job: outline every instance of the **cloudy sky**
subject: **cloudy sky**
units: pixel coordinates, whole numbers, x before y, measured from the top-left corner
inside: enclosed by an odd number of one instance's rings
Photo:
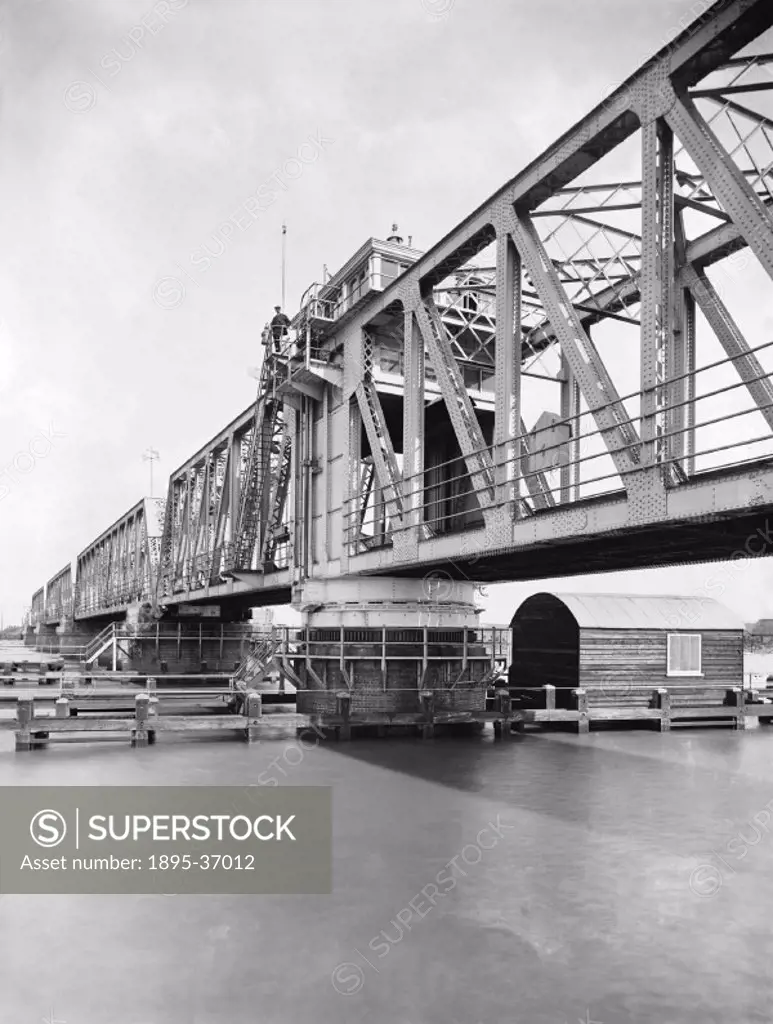
[[[388,0],[8,0],[0,6],[0,194],[3,200],[0,268],[0,606],[7,622],[19,619],[33,592],[150,489],[142,453],[150,444],[160,451],[157,483],[252,401],[261,329],[280,293],[280,223],[288,221],[288,306],[293,308],[325,264],[333,271],[370,235],[384,236],[395,219],[417,249],[430,246],[674,35],[701,7],[685,0]],[[697,567],[571,581],[572,588],[700,593],[722,567]],[[748,618],[773,610],[764,587],[771,570],[761,561],[725,574],[724,600]],[[537,587],[509,586],[488,589],[487,618],[507,621],[520,598]],[[261,185],[276,197],[255,221],[244,215],[245,205]],[[274,174],[300,153],[306,162],[279,186]],[[247,226],[224,238],[221,225],[235,214]]]

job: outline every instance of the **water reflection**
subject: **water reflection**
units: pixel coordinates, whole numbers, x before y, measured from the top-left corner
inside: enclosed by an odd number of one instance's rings
[[[607,1024],[767,1020],[773,988],[769,907],[773,905],[773,829],[762,813],[773,797],[773,729],[747,735],[730,732],[531,734],[497,745],[489,738],[368,741],[307,748],[300,762],[286,768],[285,784],[334,786],[335,892],[331,897],[3,897],[0,906],[0,985],[5,1020],[36,1021],[52,1008],[69,1024],[155,1024],[393,1022],[440,1024],[562,1024],[589,1019]],[[0,736],[0,779],[3,784],[228,785],[255,782],[296,741],[289,732],[249,748],[228,740],[164,742],[139,752],[124,746],[53,747],[24,757],[13,754],[9,735]],[[443,870],[456,880],[452,888],[437,881]],[[715,873],[693,876],[703,864]]]

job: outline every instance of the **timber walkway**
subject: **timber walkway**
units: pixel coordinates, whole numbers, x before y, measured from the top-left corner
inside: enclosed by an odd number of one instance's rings
[[[745,690],[737,686],[699,686],[678,684],[655,688],[646,685],[620,684],[592,689],[574,688],[564,689],[547,684],[539,688],[509,687],[509,694],[514,717],[524,725],[547,725],[566,723],[575,725],[578,732],[588,732],[592,723],[635,724],[645,722],[661,732],[680,727],[705,727],[720,726],[742,729],[773,720],[773,704],[763,702],[760,691]]]
[[[264,728],[264,699],[268,707],[267,719],[283,719],[284,724],[296,724],[297,717],[282,706],[294,699],[278,692],[249,690],[233,675],[222,674],[154,676],[90,669],[83,661],[46,656],[20,657],[28,652],[18,644],[4,644],[0,649],[0,730],[13,730],[18,751],[44,746],[53,740],[88,741],[99,739],[130,739],[133,746],[144,746],[154,743],[158,733],[208,734],[230,732],[252,742]]]

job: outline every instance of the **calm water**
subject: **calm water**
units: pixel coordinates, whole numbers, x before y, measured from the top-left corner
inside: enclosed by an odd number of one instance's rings
[[[721,731],[659,733],[531,734],[496,746],[490,738],[370,741],[309,749],[298,766],[287,769],[286,783],[334,786],[335,892],[329,897],[3,896],[0,905],[0,1021],[15,1024],[51,1019],[68,1024],[424,1024],[524,1024],[770,1021],[773,1017],[773,834],[773,813],[773,727],[744,734]],[[14,755],[10,734],[0,734],[0,784],[245,784],[296,742],[290,733],[249,747],[230,740],[160,742],[155,748],[133,751],[127,745],[55,747],[29,755]],[[396,915],[456,856],[456,887],[431,905],[421,902],[403,930]],[[499,819],[500,836],[487,832],[478,845],[478,832]]]

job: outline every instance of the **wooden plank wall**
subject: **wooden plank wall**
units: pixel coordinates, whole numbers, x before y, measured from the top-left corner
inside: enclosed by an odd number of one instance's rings
[[[608,691],[615,687],[645,686],[652,687],[666,687],[670,690],[703,688],[707,690],[722,690],[743,685],[743,633],[739,630],[687,630],[682,632],[702,635],[702,677],[667,676],[667,630],[618,630],[584,629],[580,632],[580,652],[579,685],[589,691],[603,688]]]

